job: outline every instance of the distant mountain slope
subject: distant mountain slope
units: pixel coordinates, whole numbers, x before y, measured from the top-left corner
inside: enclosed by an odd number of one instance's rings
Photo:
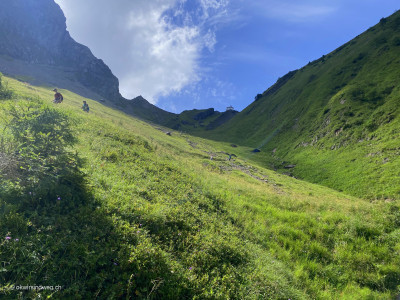
[[[191,133],[195,133],[206,134],[210,130],[216,128],[230,120],[230,119],[239,112],[235,111],[229,111],[223,112],[215,111],[214,108],[210,108],[206,109],[198,109],[186,110],[177,115],[167,123],[164,125],[175,130],[179,130]]]
[[[164,125],[171,121],[171,119],[175,118],[176,114],[165,111],[150,103],[145,99],[141,95],[131,100],[125,101],[121,101],[117,104],[117,108],[118,108],[127,113],[138,117],[147,121],[150,121],[157,124]]]
[[[231,141],[261,149],[258,159],[275,168],[282,168],[288,164],[297,165],[291,173],[296,176],[320,183],[361,196],[370,197],[400,197],[400,176],[399,172],[400,134],[399,106],[400,102],[400,13],[398,12],[388,18],[384,18],[378,24],[341,47],[300,69],[289,73],[281,78],[255,101],[244,110],[211,134],[216,139]]]

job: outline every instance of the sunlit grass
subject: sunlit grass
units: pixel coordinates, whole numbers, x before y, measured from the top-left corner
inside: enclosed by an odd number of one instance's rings
[[[45,107],[67,116],[71,122],[71,131],[77,140],[74,146],[65,148],[79,163],[79,172],[73,168],[63,182],[55,181],[53,186],[28,189],[21,183],[0,176],[3,189],[0,193],[0,235],[13,237],[12,243],[2,238],[0,245],[1,268],[0,279],[7,284],[30,284],[63,285],[60,292],[42,292],[43,296],[83,299],[96,297],[152,299],[363,299],[390,299],[397,293],[400,282],[400,210],[398,201],[367,201],[273,172],[258,165],[247,154],[248,148],[233,148],[230,144],[211,141],[173,131],[170,137],[160,126],[153,126],[62,89],[64,103],[53,105],[51,88],[31,86],[9,78],[2,78],[14,92],[13,100],[0,100],[0,112],[5,117],[10,106],[16,106],[23,112],[31,102],[43,101]],[[91,109],[89,115],[80,109],[83,100],[87,101]],[[11,298],[17,294],[3,287],[2,294]],[[7,128],[8,117],[0,119],[0,128]],[[228,161],[228,153],[234,153],[238,156]],[[32,290],[29,295],[39,297]]]

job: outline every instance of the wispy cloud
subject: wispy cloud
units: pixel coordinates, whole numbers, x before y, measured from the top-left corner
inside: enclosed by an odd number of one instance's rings
[[[204,40],[204,44],[207,49],[211,52],[214,52],[214,48],[217,42],[216,37],[216,32],[209,29],[209,31],[205,34],[203,38]]]

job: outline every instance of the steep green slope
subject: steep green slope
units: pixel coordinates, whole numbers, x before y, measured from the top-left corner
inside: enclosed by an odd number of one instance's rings
[[[167,122],[162,123],[156,122],[157,123],[173,129],[178,130],[192,134],[198,132],[202,132],[205,130],[209,130],[214,129],[229,121],[233,117],[239,112],[233,111],[219,112],[214,110],[214,108],[208,108],[210,109],[205,109],[197,110],[199,109],[188,110],[184,111],[172,118]]]
[[[5,299],[50,297],[57,299],[123,298],[129,299],[391,299],[397,294],[400,283],[400,205],[399,201],[371,202],[348,196],[327,188],[296,180],[252,164],[241,158],[229,160],[226,151],[230,145],[172,132],[171,137],[143,122],[87,99],[91,109],[89,115],[79,109],[84,98],[64,90],[65,101],[58,105],[51,103],[52,94],[48,88],[36,87],[3,77],[8,88],[0,88],[0,237],[0,296]],[[27,285],[48,286],[55,289],[20,291]],[[237,154],[249,150],[237,147]]]
[[[292,172],[297,177],[329,186],[358,196],[372,198],[398,198],[400,194],[400,141],[399,101],[400,97],[400,12],[397,12],[343,46],[300,69],[289,73],[278,80],[276,84],[263,93],[262,97],[253,103],[227,123],[208,135],[215,139],[226,140],[262,149],[256,159],[273,168],[282,168],[290,164],[296,166]]]
[[[162,125],[169,123],[172,120],[176,118],[176,114],[165,111],[150,103],[145,99],[141,95],[131,100],[122,100],[117,102],[116,108],[126,113],[141,119],[147,121]]]

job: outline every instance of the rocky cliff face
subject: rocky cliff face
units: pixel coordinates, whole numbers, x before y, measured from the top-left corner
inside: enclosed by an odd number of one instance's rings
[[[96,58],[87,47],[74,41],[66,29],[66,19],[60,7],[52,0],[0,0],[0,55],[2,59],[0,63],[0,71],[14,75],[24,75],[48,83],[72,90],[88,96],[97,95],[110,101],[118,101],[122,98],[119,92],[119,82],[102,60]]]

